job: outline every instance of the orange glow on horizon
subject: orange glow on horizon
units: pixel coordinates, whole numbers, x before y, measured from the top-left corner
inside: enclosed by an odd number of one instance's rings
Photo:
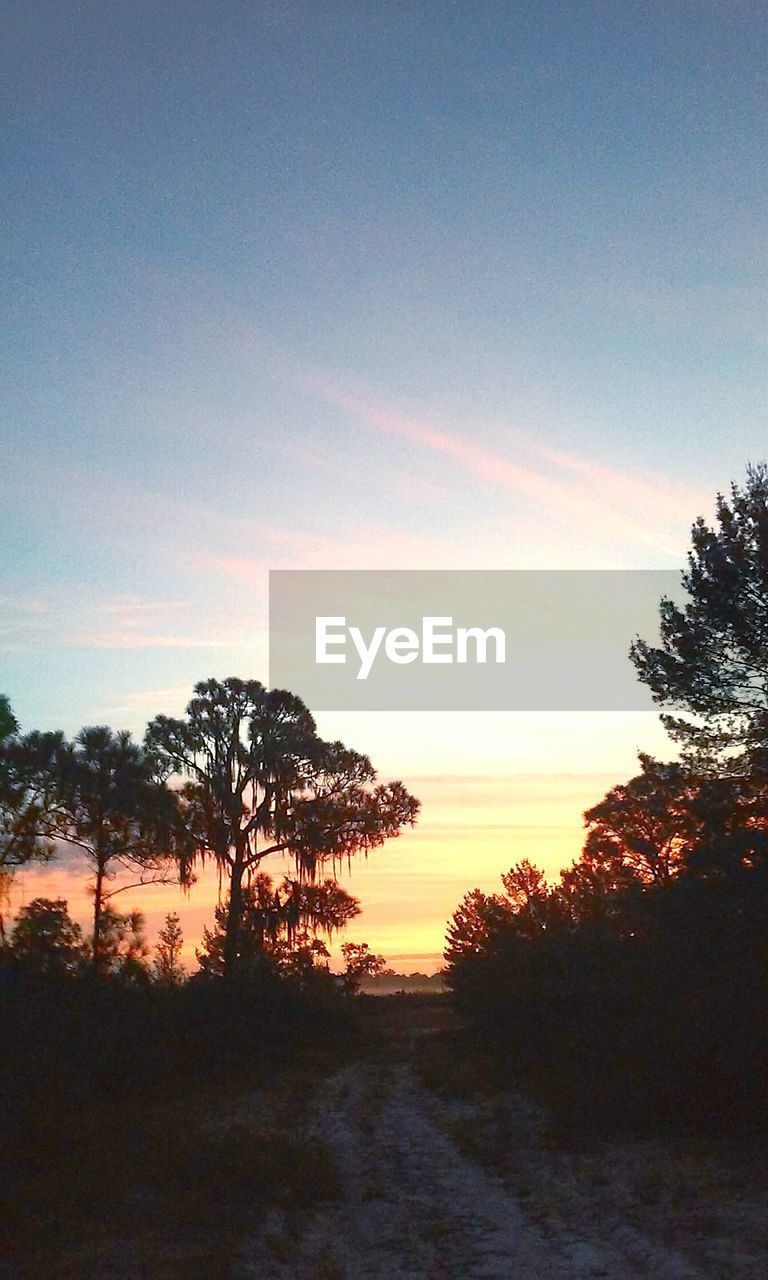
[[[579,855],[582,841],[582,812],[614,780],[585,777],[419,779],[419,793],[425,805],[419,825],[364,857],[359,855],[337,878],[360,901],[362,911],[343,936],[333,939],[331,954],[337,956],[342,940],[366,941],[391,964],[391,956],[417,960],[413,967],[429,973],[440,967],[446,926],[465,893],[476,887],[490,893],[500,890],[500,874],[525,856],[542,867],[550,878]],[[184,931],[184,959],[190,969],[195,967],[195,947],[200,945],[204,926],[211,925],[219,891],[218,870],[211,863],[197,869],[197,881],[187,893],[177,886],[147,885],[121,891],[112,901],[117,910],[140,909],[146,917],[148,938],[152,944],[167,912],[177,911]],[[92,910],[86,864],[73,855],[71,865],[31,866],[17,873],[10,896],[13,913],[36,896],[66,898],[71,914],[88,932]],[[270,859],[262,867],[277,880],[292,869],[286,860]],[[121,883],[132,883],[126,874]]]

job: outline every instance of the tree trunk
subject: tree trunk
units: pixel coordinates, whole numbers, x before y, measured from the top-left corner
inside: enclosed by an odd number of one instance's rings
[[[230,885],[230,894],[227,915],[223,954],[224,964],[224,978],[231,978],[236,971],[238,958],[238,953],[243,907],[243,897],[242,886],[244,867],[242,857],[237,856],[232,870]]]
[[[97,867],[94,897],[93,935],[92,952],[92,966],[95,972],[100,969],[102,960],[101,951],[103,897],[104,865],[100,862]]]

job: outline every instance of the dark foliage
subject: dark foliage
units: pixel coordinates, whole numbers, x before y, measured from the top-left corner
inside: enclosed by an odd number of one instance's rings
[[[768,468],[765,463],[748,468],[744,489],[732,484],[729,498],[718,494],[714,529],[700,517],[692,528],[692,547],[682,582],[688,598],[681,606],[666,598],[661,601],[661,644],[655,647],[638,638],[631,654],[641,680],[649,686],[656,701],[677,713],[662,717],[670,733],[682,745],[686,757],[702,766],[746,774],[765,773],[768,760],[768,531]]]
[[[179,820],[177,797],[155,777],[156,763],[126,732],[116,733],[105,726],[85,728],[70,743],[59,733],[32,732],[21,739],[13,733],[0,746],[0,863],[20,864],[32,857],[51,856],[56,842],[62,842],[80,851],[92,874],[93,912],[92,963],[95,969],[108,964],[109,900],[128,886],[108,887],[118,873],[127,871],[136,877],[138,884],[178,881],[178,861],[185,852],[186,833]]]
[[[541,1084],[572,1122],[665,1128],[750,1125],[768,1100],[768,875],[762,815],[751,808],[749,789],[741,785],[711,782],[682,777],[662,835],[664,848],[675,852],[660,875],[657,853],[648,844],[639,858],[639,810],[648,805],[648,831],[655,832],[658,815],[643,774],[586,814],[591,827],[583,856],[549,889],[530,864],[522,863],[504,877],[505,894],[488,897],[476,891],[465,898],[449,929],[446,979],[460,1011],[492,1053],[505,1055],[517,1071]],[[614,834],[605,839],[604,824],[610,812]],[[668,824],[677,812],[678,834]]]
[[[332,981],[326,962],[330,954],[320,935],[331,937],[360,912],[358,901],[332,879],[310,885],[285,876],[279,888],[275,886],[270,876],[261,871],[242,892],[241,924],[238,932],[235,971],[238,980],[251,980],[265,974],[290,976],[304,984],[310,981]],[[215,910],[213,929],[204,928],[202,946],[195,950],[201,973],[209,977],[223,977],[225,973],[225,953],[229,903],[224,901]]]
[[[547,1086],[571,1121],[593,1119],[633,1125],[752,1126],[765,1115],[768,1098],[768,539],[768,467],[749,467],[746,485],[718,498],[715,529],[699,518],[693,527],[683,605],[661,600],[661,646],[635,641],[631,657],[657,701],[681,714],[663,720],[683,749],[681,763],[665,764],[641,754],[641,773],[613,789],[585,815],[588,831],[582,855],[551,889],[532,865],[523,862],[503,878],[505,895],[468,894],[449,928],[446,979],[466,1020],[500,1053]]]
[[[16,967],[31,974],[56,976],[75,975],[81,972],[86,961],[87,951],[80,927],[69,917],[66,900],[37,897],[20,909],[15,921],[12,937],[5,945],[4,952],[6,962],[12,961]]]
[[[180,1106],[201,1091],[218,1095],[222,1108],[231,1107],[239,1094],[329,1052],[336,1055],[353,1049],[358,1017],[355,1002],[332,980],[306,985],[287,976],[263,972],[258,981],[229,983],[202,977],[182,985],[128,981],[96,975],[88,967],[79,975],[45,972],[16,963],[7,954],[0,964],[0,1024],[3,1028],[3,1052],[0,1056],[0,1183],[16,1188],[15,1209],[0,1229],[14,1236],[21,1210],[27,1215],[33,1208],[33,1189],[49,1165],[59,1160],[62,1135],[72,1129],[77,1143],[93,1118],[101,1115],[98,1143],[126,1147],[122,1136],[125,1114],[134,1115],[131,1150],[122,1157],[147,1180],[146,1167],[139,1147],[150,1127],[147,1118],[154,1107]],[[210,1153],[226,1171],[217,1192],[227,1196],[240,1154],[222,1138],[219,1154]],[[37,1207],[35,1211],[57,1222],[66,1209],[67,1195],[60,1202]],[[97,1202],[107,1207],[120,1188],[98,1187]],[[251,1152],[250,1160],[262,1160],[261,1181],[270,1181],[267,1153]],[[280,1163],[273,1170],[272,1194],[280,1192]],[[190,1152],[189,1175],[199,1183],[201,1177]],[[87,1150],[83,1161],[95,1168],[93,1152]],[[79,1178],[77,1161],[70,1165],[70,1177]],[[207,1159],[204,1148],[196,1148],[199,1159]],[[173,1153],[162,1155],[164,1168]]]
[[[369,758],[336,742],[321,740],[310,711],[298,697],[284,690],[267,690],[259,681],[230,678],[220,681],[212,679],[198,683],[183,720],[158,716],[149,724],[145,743],[150,754],[161,761],[165,774],[183,779],[179,793],[191,846],[191,859],[213,859],[228,887],[222,958],[225,974],[232,975],[238,966],[247,888],[269,855],[288,855],[294,862],[298,882],[311,885],[320,870],[380,846],[416,820],[419,804],[400,782],[379,783]]]
[[[18,724],[6,695],[0,695],[0,875],[10,876],[16,868],[34,859],[45,861],[52,856],[53,844],[43,825],[48,805],[48,788],[42,784],[40,764],[52,758],[63,743],[62,735],[30,735],[26,738],[20,738]]]
[[[330,1154],[307,1130],[314,1091],[324,1074],[355,1050],[358,1017],[354,1002],[332,982],[307,989],[277,976],[235,984],[203,979],[179,985],[163,981],[141,983],[96,975],[87,966],[79,978],[44,975],[6,960],[0,964],[0,1023],[3,1028],[3,1052],[0,1056],[0,1184],[10,1192],[0,1199],[0,1270],[3,1277],[111,1274],[128,1238],[137,1275],[226,1275],[246,1222],[252,1223],[273,1204],[306,1207],[333,1193],[335,1172]],[[277,1090],[280,1107],[270,1106],[262,1119],[253,1107],[254,1090],[270,1099]]]

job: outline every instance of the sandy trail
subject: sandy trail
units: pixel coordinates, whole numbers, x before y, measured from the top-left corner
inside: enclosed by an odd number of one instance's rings
[[[533,1221],[513,1191],[460,1151],[450,1134],[451,1106],[418,1083],[408,1063],[350,1065],[331,1078],[321,1091],[314,1122],[315,1132],[333,1148],[340,1178],[340,1194],[309,1216],[291,1219],[276,1212],[258,1236],[250,1240],[235,1271],[238,1280],[404,1280],[476,1280],[616,1277],[644,1276],[656,1280],[692,1280],[705,1274],[688,1262],[633,1232],[601,1242],[571,1229]]]

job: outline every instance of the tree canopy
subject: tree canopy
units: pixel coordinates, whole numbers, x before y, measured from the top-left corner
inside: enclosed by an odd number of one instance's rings
[[[87,953],[80,927],[69,917],[66,900],[37,897],[19,910],[9,945],[9,952],[13,959],[27,970],[40,975],[51,976],[75,975],[82,970]]]
[[[692,528],[692,545],[682,583],[688,597],[681,607],[665,596],[661,603],[661,644],[656,647],[638,637],[630,651],[641,680],[648,685],[656,701],[678,713],[661,716],[672,738],[682,744],[684,755],[700,770],[753,773],[768,764],[768,468],[764,464],[748,467],[745,487],[732,484],[729,497],[717,495],[715,528],[699,516]]]
[[[212,679],[198,683],[183,720],[159,716],[150,723],[146,737],[147,750],[161,761],[167,778],[176,774],[182,781],[179,793],[194,858],[213,859],[228,886],[223,961],[225,973],[235,971],[245,904],[244,889],[270,854],[292,858],[299,883],[312,883],[320,867],[329,863],[335,868],[358,853],[368,851],[416,820],[419,804],[400,781],[377,785],[375,770],[367,756],[318,736],[312,715],[300,699],[287,691],[266,689],[260,682],[230,678],[220,681]]]
[[[237,964],[239,972],[251,975],[267,972],[290,972],[311,966],[328,958],[329,953],[323,939],[344,928],[360,911],[359,902],[331,878],[313,885],[286,878],[278,888],[267,873],[260,872],[243,888],[241,921],[238,936]],[[222,976],[226,970],[224,954],[229,904],[223,903],[216,909],[214,929],[205,928],[202,946],[196,952],[201,972],[209,976]]]
[[[0,694],[0,744],[8,737],[18,732],[19,726],[12,710],[9,698],[5,694]]]
[[[186,975],[181,960],[183,945],[183,937],[180,919],[176,912],[166,913],[164,924],[158,935],[158,940],[155,946],[155,958],[153,964],[154,977],[160,982],[172,987],[180,986],[184,982]]]
[[[56,842],[62,842],[80,851],[92,868],[94,897],[92,951],[94,967],[102,965],[102,926],[106,900],[126,887],[110,891],[108,885],[120,871],[130,871],[142,883],[178,879],[173,860],[180,853],[185,837],[174,794],[156,776],[156,762],[126,733],[103,727],[84,728],[71,743],[60,733],[33,733],[7,740],[3,753],[7,782],[4,806],[6,852],[20,861],[40,853],[50,854]]]
[[[52,856],[53,845],[45,830],[45,822],[52,803],[52,790],[49,764],[63,745],[63,736],[59,734],[31,734],[24,738],[19,737],[19,725],[4,694],[0,699],[0,873],[10,873],[32,859],[46,860]]]

